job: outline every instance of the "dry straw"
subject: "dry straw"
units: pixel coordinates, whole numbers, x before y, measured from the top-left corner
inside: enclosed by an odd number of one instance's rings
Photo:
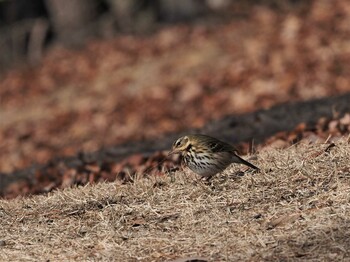
[[[11,261],[105,260],[114,261],[171,261],[179,258],[204,257],[211,261],[312,260],[317,261],[350,259],[350,146],[347,140],[339,140],[334,145],[301,143],[284,150],[265,149],[258,154],[256,164],[262,169],[261,173],[252,173],[247,169],[242,177],[240,170],[245,170],[244,166],[234,165],[222,174],[217,176],[208,185],[198,180],[190,173],[176,172],[175,181],[168,177],[151,177],[147,179],[139,179],[127,185],[118,185],[114,183],[103,183],[58,191],[42,196],[0,202],[0,261]]]

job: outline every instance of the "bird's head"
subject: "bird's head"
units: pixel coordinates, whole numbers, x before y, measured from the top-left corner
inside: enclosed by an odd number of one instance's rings
[[[189,137],[188,136],[185,136],[181,137],[174,142],[172,146],[172,150],[170,151],[168,155],[177,154],[182,153],[188,150],[191,146],[191,142]]]

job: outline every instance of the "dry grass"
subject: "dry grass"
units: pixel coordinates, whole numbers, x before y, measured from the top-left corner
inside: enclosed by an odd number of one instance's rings
[[[259,153],[256,163],[264,170],[260,173],[253,174],[248,171],[241,177],[236,171],[244,169],[244,166],[234,166],[224,175],[217,176],[209,186],[181,172],[175,173],[175,182],[169,177],[159,177],[147,179],[140,179],[131,184],[120,186],[112,182],[55,192],[48,195],[0,202],[0,260],[5,261],[89,260],[142,261],[165,261],[183,257],[201,256],[213,261],[271,261],[280,260],[285,261],[303,259],[322,261],[350,259],[350,144],[342,139],[329,152],[325,152],[326,144],[310,144],[302,143],[285,150],[267,149]]]

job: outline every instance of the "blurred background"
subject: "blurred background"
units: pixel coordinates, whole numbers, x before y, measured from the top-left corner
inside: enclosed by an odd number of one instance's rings
[[[161,138],[167,134],[200,127],[213,120],[217,120],[229,115],[244,114],[285,102],[300,101],[347,93],[350,89],[350,2],[341,0],[142,0],[0,0],[0,173],[9,173],[29,167],[34,163],[44,164],[56,157],[74,155],[80,152],[92,152],[102,148],[130,141]]]

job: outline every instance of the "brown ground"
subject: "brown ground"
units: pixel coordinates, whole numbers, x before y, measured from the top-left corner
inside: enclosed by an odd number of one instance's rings
[[[236,165],[231,167],[225,173],[214,178],[210,184],[206,184],[189,173],[177,172],[169,176],[162,176],[139,179],[124,185],[116,183],[102,183],[95,185],[56,191],[47,195],[8,201],[0,200],[0,261],[75,260],[152,261],[167,261],[179,258],[202,257],[210,261],[276,261],[297,260],[320,261],[346,261],[350,259],[350,206],[350,170],[349,166],[350,150],[350,141],[342,139],[332,143],[311,144],[305,141],[283,150],[270,148],[260,151],[252,162],[263,170],[255,174],[247,169],[243,175],[237,172],[246,168]]]

